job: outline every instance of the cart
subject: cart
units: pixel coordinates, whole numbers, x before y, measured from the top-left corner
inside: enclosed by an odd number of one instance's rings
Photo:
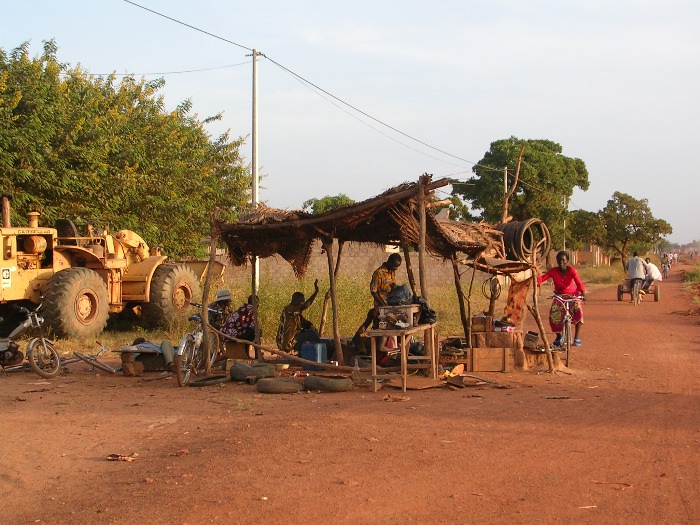
[[[622,301],[625,293],[629,293],[631,297],[630,279],[626,278],[618,285],[617,290],[617,300]],[[655,302],[658,302],[660,298],[660,288],[658,284],[658,281],[654,281],[646,292],[646,295],[650,295],[653,294]]]

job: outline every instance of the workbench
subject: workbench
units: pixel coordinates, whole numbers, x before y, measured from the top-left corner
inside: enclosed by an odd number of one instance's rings
[[[371,329],[366,332],[370,338],[371,350],[372,390],[377,392],[377,379],[394,374],[388,371],[378,371],[377,362],[377,350],[383,338],[395,337],[397,341],[401,359],[400,374],[402,381],[402,391],[406,392],[408,369],[430,369],[431,378],[437,379],[438,371],[438,351],[435,336],[435,329],[436,323],[432,324],[422,324],[401,329]],[[408,353],[410,336],[423,332],[423,343],[425,352],[424,356],[411,356],[411,360],[420,362],[415,364],[408,364]]]

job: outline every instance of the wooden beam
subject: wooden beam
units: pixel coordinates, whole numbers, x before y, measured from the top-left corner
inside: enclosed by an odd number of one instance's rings
[[[339,326],[338,309],[337,298],[336,281],[334,273],[333,254],[333,243],[332,240],[330,242],[324,241],[323,246],[327,254],[328,268],[330,280],[331,302],[332,306],[333,320],[334,344],[336,351],[335,356],[340,366],[345,366],[345,361],[343,351],[340,339]]]
[[[417,287],[410,257],[410,247],[406,242],[402,241],[402,250],[404,254],[404,259],[408,278],[411,289],[414,296],[418,295]]]
[[[419,182],[418,205],[419,203],[419,244],[418,248],[419,258],[419,275],[421,292],[421,296],[429,303],[429,297],[426,279],[425,262],[426,224],[426,186],[425,182],[427,175],[423,175]]]

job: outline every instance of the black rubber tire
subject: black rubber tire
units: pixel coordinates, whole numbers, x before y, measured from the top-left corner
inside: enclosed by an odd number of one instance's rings
[[[42,377],[47,378],[52,378],[56,376],[60,373],[61,366],[60,359],[51,341],[44,339],[43,348],[41,339],[34,339],[29,344],[27,350],[27,358],[32,370]]]
[[[273,364],[257,363],[250,365],[240,362],[234,362],[230,370],[230,376],[233,381],[245,381],[246,377],[255,377],[259,379],[264,378],[270,378],[275,377],[275,368]]]
[[[618,301],[622,301],[624,292],[623,285],[618,285],[617,290],[617,299]]]
[[[87,268],[77,267],[59,271],[50,278],[44,291],[43,309],[46,321],[57,337],[91,337],[100,333],[104,330],[109,313],[109,299],[106,284],[99,274]]]
[[[318,390],[326,392],[343,392],[353,390],[353,383],[351,378],[345,377],[326,377],[310,375],[305,378],[304,383],[305,388],[309,390]]]
[[[189,313],[189,305],[199,293],[199,281],[191,268],[184,264],[163,264],[156,268],[151,281],[149,302],[143,304],[143,321],[148,327],[166,326],[170,322],[178,318],[186,317]]]
[[[215,385],[223,383],[230,381],[229,376],[225,375],[213,375],[204,378],[189,382],[189,387],[202,387]]]
[[[188,336],[184,344],[184,347],[181,353],[176,353],[173,360],[175,369],[175,373],[178,385],[182,387],[187,385],[193,371],[193,365],[195,351],[194,340],[192,337]]]
[[[263,393],[273,394],[294,393],[299,392],[305,389],[304,384],[291,378],[261,378],[256,383],[256,388],[258,392]]]
[[[116,373],[116,369],[106,364],[101,362],[96,358],[77,351],[75,351],[73,355],[88,364],[98,369],[108,373],[112,374]]]
[[[660,300],[660,288],[658,284],[655,285],[654,297],[654,301],[657,302]]]

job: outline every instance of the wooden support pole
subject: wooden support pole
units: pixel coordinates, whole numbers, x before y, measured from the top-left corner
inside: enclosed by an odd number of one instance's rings
[[[425,175],[420,178],[418,200],[419,208],[419,218],[420,226],[418,251],[419,253],[419,274],[421,293],[426,302],[429,302],[429,297],[426,279],[425,264],[426,222],[426,198],[425,191],[426,187],[425,182]]]
[[[330,301],[331,297],[331,293],[330,288],[326,293],[325,292],[321,318],[319,325],[319,333],[322,337],[324,332],[327,318],[328,305]],[[337,281],[344,242],[339,240],[338,247],[338,253],[336,261],[334,273],[336,281]]]
[[[538,300],[537,294],[538,288],[537,277],[539,272],[538,272],[536,264],[536,253],[533,253],[532,277],[533,287],[533,306],[531,309],[528,304],[528,309],[534,317],[540,333],[540,336],[544,344],[546,353],[549,370],[549,372],[554,372],[554,363],[552,354],[545,332],[544,326],[539,313]]]
[[[210,218],[210,253],[209,262],[207,266],[203,288],[201,318],[203,321],[202,325],[203,331],[203,341],[209,341],[209,335],[210,329],[208,319],[208,300],[211,284],[212,267],[214,266],[216,255],[216,247],[218,242],[219,232],[218,224],[220,213],[220,208],[215,208]],[[212,351],[207,343],[206,347],[205,364],[205,374],[208,376],[211,372],[211,356],[210,352]]]
[[[456,254],[452,253],[451,258],[454,276],[455,285],[457,292],[460,311],[460,316],[466,341],[470,339],[470,330],[469,319],[467,316],[465,309],[464,296],[461,284],[461,278],[458,267],[456,258]]]
[[[410,248],[407,243],[402,241],[402,250],[404,254],[404,259],[408,278],[411,289],[414,296],[418,295],[417,287],[410,257]]]
[[[472,328],[471,320],[472,316],[471,307],[471,299],[476,270],[476,263],[473,267],[473,269],[470,281],[469,289],[467,297],[467,313],[469,321],[469,332],[468,347],[471,348],[473,347],[471,338]]]
[[[334,272],[333,253],[333,240],[331,239],[329,243],[326,239],[322,243],[327,255],[328,267],[330,282],[331,299],[333,318],[333,334],[336,360],[337,360],[340,366],[345,366],[345,361],[342,346],[340,341],[339,324],[337,298],[336,281]]]

